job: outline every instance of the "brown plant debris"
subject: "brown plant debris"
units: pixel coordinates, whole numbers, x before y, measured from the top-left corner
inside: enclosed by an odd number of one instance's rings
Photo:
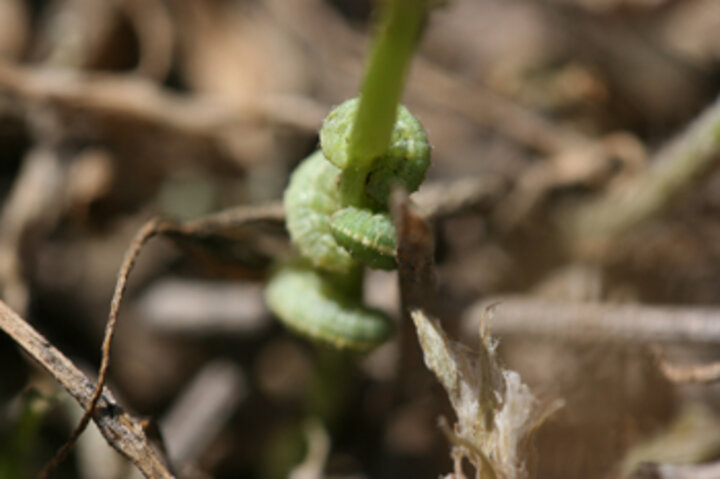
[[[98,400],[92,418],[109,444],[129,460],[149,479],[169,479],[174,477],[167,467],[165,457],[151,445],[141,421],[124,411],[107,388],[103,388]],[[11,310],[4,302],[0,301],[0,328],[4,331],[37,362],[46,369],[83,408],[89,408],[96,387],[71,361],[25,321]]]
[[[500,303],[491,330],[498,335],[523,335],[548,337],[555,340],[584,342],[671,343],[698,343],[713,344],[720,341],[720,310],[710,307],[664,307],[640,305],[619,305],[596,303],[572,303],[515,297],[498,297],[480,301],[469,308],[465,315],[463,330],[469,336],[489,305]]]
[[[544,405],[539,402],[521,379],[517,372],[504,369],[499,363],[496,353],[497,342],[486,332],[484,322],[480,327],[480,341],[477,348],[473,349],[449,339],[438,322],[429,318],[421,311],[414,311],[412,316],[424,354],[426,366],[433,371],[445,389],[458,419],[452,431],[448,431],[453,445],[453,453],[465,456],[476,469],[478,478],[519,479],[532,477],[534,470],[532,440],[534,432],[545,419],[561,405],[560,400]],[[458,478],[464,477],[461,470],[456,470],[454,474]]]

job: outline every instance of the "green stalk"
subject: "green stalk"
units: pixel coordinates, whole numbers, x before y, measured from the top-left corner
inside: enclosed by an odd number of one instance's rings
[[[350,138],[349,149],[350,164],[343,174],[341,190],[346,204],[362,205],[364,182],[374,159],[384,154],[389,145],[403,88],[405,78],[428,8],[428,0],[384,0],[381,7],[379,27],[374,39],[363,85],[360,96],[360,102]]]

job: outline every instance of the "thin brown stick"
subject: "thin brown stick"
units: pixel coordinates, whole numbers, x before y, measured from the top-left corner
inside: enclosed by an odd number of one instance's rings
[[[104,388],[99,398],[92,418],[109,444],[129,460],[149,479],[172,479],[173,475],[167,470],[166,462],[161,453],[152,446],[140,421],[125,412],[117,403],[108,389]],[[46,339],[0,300],[0,329],[4,330],[13,340],[54,377],[73,398],[84,408],[89,406],[95,390],[93,384],[75,365]]]
[[[434,263],[434,236],[427,222],[417,213],[407,197],[407,193],[401,190],[397,190],[393,193],[391,201],[391,208],[398,237],[398,267],[403,315],[409,319],[410,310],[422,309],[432,314],[435,310],[434,299],[435,295],[436,277]]]
[[[463,329],[467,337],[474,337],[483,314],[489,305],[499,302],[495,309],[495,316],[490,328],[494,335],[513,335],[540,336],[559,341],[639,343],[696,343],[715,344],[720,343],[720,309],[692,307],[661,307],[637,305],[616,305],[596,303],[578,303],[556,302],[530,298],[509,297],[483,300],[470,307],[464,316]]]
[[[271,223],[275,225],[284,225],[285,219],[283,205],[277,201],[261,205],[253,206],[241,206],[229,208],[203,217],[199,219],[186,222],[176,225],[168,224],[163,228],[164,232],[175,233],[180,235],[197,236],[213,234],[221,234],[230,238],[241,229],[241,235],[248,235],[244,232],[250,225],[255,224]]]
[[[109,367],[111,343],[116,329],[118,313],[123,294],[126,288],[129,274],[142,248],[147,241],[160,232],[168,222],[157,217],[149,221],[138,231],[126,253],[120,269],[111,304],[108,320],[106,325],[102,347],[102,355],[97,384],[92,396],[80,421],[66,442],[58,451],[51,461],[45,466],[39,475],[40,479],[48,478],[59,464],[63,462],[92,418],[102,394],[103,388],[107,378],[107,372]]]
[[[154,218],[145,223],[136,234],[126,252],[118,274],[102,345],[102,355],[97,386],[79,423],[66,442],[59,450],[55,456],[45,467],[40,475],[41,479],[49,477],[52,472],[67,456],[93,416],[106,381],[110,358],[110,350],[116,327],[120,304],[127,285],[127,280],[137,258],[144,245],[153,237],[159,234],[167,234],[182,235],[191,237],[220,232],[231,235],[234,230],[245,227],[255,221],[277,220],[283,214],[281,205],[271,204],[265,206],[234,208],[192,222],[178,223],[162,218]]]
[[[427,222],[418,214],[410,203],[406,191],[397,188],[391,196],[391,210],[398,238],[397,258],[402,321],[400,328],[401,370],[406,371],[414,369],[421,359],[422,353],[415,337],[414,328],[410,315],[412,310],[421,309],[436,313],[436,277],[434,261],[434,235]]]
[[[122,118],[136,125],[152,124],[175,130],[177,134],[196,139],[222,140],[223,133],[227,128],[249,122],[266,121],[290,126],[305,130],[317,130],[326,112],[326,107],[303,97],[279,94],[251,100],[246,103],[230,105],[220,103],[208,97],[184,98],[137,76],[79,72],[70,73],[50,68],[27,68],[0,62],[0,91],[28,105],[47,102],[60,110],[83,110],[86,114]]]

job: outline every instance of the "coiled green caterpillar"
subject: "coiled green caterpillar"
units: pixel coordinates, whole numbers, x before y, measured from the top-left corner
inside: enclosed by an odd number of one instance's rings
[[[347,148],[359,100],[353,99],[345,102],[332,111],[326,120],[320,134],[322,148],[305,159],[294,172],[284,196],[287,228],[303,259],[282,267],[271,277],[266,290],[266,299],[272,311],[290,328],[313,339],[342,348],[366,350],[386,340],[391,329],[391,320],[379,312],[363,306],[361,300],[362,265],[380,269],[394,269],[396,265],[396,233],[387,212],[387,201],[391,190],[397,183],[414,192],[424,179],[430,158],[430,149],[425,131],[404,106],[399,106],[388,149],[385,154],[372,160],[366,170],[355,169]],[[346,184],[351,182],[365,185],[359,197],[346,195]],[[346,286],[351,283],[357,285],[351,288]]]
[[[309,259],[315,267],[324,270],[339,272],[347,271],[353,264],[352,252],[362,248],[344,247],[337,242],[331,228],[331,217],[342,210],[342,177],[349,162],[346,152],[353,117],[357,110],[357,98],[345,102],[332,111],[326,120],[320,133],[322,150],[314,153],[301,163],[292,176],[284,197],[287,225],[293,241],[303,256]],[[430,150],[426,134],[421,125],[404,106],[400,106],[387,153],[375,160],[366,176],[365,196],[362,203],[376,214],[386,214],[388,197],[393,184],[401,184],[410,192],[415,191],[423,180],[429,164]],[[351,222],[346,215],[340,215],[345,221],[336,228],[336,234],[344,230],[365,246],[357,260],[373,263],[372,254],[388,235],[378,236],[371,223],[379,221],[376,216],[355,213]],[[384,227],[392,227],[389,218],[384,223]],[[395,249],[385,241],[385,249],[389,246]],[[380,256],[388,255],[378,250]],[[344,246],[351,246],[347,239]],[[380,258],[380,263],[388,263]]]
[[[409,192],[415,191],[423,180],[428,167],[430,150],[425,132],[420,123],[399,103],[407,70],[430,6],[427,0],[388,0],[379,3],[381,14],[367,65],[360,98],[344,102],[332,111],[326,119],[320,133],[321,151],[311,155],[294,172],[284,196],[287,229],[303,258],[275,269],[266,288],[266,298],[271,310],[290,328],[311,338],[342,348],[365,350],[385,341],[392,325],[389,318],[362,305],[362,266],[391,269],[396,266],[396,235],[388,214],[387,198],[395,185],[403,186]]]

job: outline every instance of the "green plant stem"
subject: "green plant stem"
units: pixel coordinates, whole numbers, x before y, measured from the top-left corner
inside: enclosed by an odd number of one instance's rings
[[[428,0],[386,0],[382,2],[379,28],[373,42],[372,49],[360,97],[360,102],[350,138],[349,151],[350,163],[342,176],[341,189],[344,203],[359,206],[363,205],[365,179],[370,170],[373,160],[385,153],[388,147],[396,118],[397,108],[402,92],[405,76],[427,12]]]

